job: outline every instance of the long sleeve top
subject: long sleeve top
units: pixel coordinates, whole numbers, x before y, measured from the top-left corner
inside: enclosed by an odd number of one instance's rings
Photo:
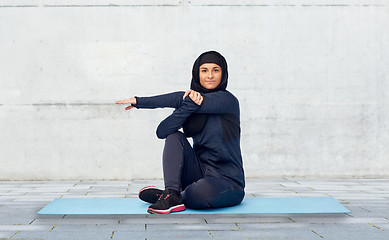
[[[238,99],[233,94],[228,91],[219,91],[210,93],[202,94],[203,98],[201,105],[198,105],[187,96],[183,100],[184,91],[180,91],[149,97],[136,97],[136,108],[144,108],[149,109],[170,107],[175,109],[171,115],[170,115],[160,123],[156,131],[157,137],[163,139],[180,129],[187,118],[193,113],[209,114],[207,122],[201,132],[193,136],[193,149],[204,167],[204,171],[205,177],[216,177],[223,176],[231,179],[244,188],[245,184],[243,166],[240,145],[240,112]]]

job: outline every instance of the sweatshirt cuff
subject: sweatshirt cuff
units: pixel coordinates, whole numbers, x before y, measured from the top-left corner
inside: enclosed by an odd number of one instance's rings
[[[134,97],[136,100],[136,104],[135,105],[133,104],[130,105],[133,106],[137,108],[138,108],[139,102],[139,100],[137,96],[134,96]]]

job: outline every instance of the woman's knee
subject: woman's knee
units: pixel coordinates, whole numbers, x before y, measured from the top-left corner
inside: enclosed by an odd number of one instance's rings
[[[165,141],[179,140],[185,138],[185,136],[182,132],[178,131],[176,132],[175,132],[171,134],[166,137]]]
[[[205,196],[203,196],[204,191],[199,191],[202,189],[201,188],[196,186],[197,182],[195,182],[188,186],[181,194],[183,198],[183,203],[184,203],[186,207],[193,209],[204,209],[209,208],[211,207],[207,201]]]

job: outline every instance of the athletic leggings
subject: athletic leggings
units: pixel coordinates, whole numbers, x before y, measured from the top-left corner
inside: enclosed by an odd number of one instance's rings
[[[204,177],[204,167],[191,146],[182,132],[179,131],[169,135],[166,139],[163,154],[163,168],[165,187],[167,189],[172,189],[181,192],[185,206],[189,208],[195,209],[216,208],[232,206],[240,204],[244,197],[244,189],[232,180],[223,176],[213,177]]]

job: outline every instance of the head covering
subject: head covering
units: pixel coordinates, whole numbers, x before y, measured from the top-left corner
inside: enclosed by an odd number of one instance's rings
[[[209,63],[214,63],[220,66],[222,65],[222,62],[220,56],[216,52],[210,51],[211,52],[207,52],[200,57],[199,65],[201,66],[202,64]]]
[[[224,57],[219,53],[215,51],[209,51],[201,54],[196,60],[193,65],[192,74],[191,89],[198,92],[203,94],[213,92],[226,90],[227,85],[228,81],[228,76],[227,63]],[[207,89],[202,86],[200,82],[199,71],[200,66],[205,63],[214,63],[221,67],[222,71],[222,78],[220,84],[216,88],[212,89]],[[183,129],[186,137],[191,137],[201,132],[206,123],[208,119],[208,114],[200,114],[192,113],[186,120],[183,125]]]
[[[202,53],[199,57],[198,57],[194,63],[192,71],[192,74],[191,89],[201,93],[205,93],[214,92],[226,89],[228,81],[228,74],[227,63],[224,57],[219,53],[215,51],[210,51]],[[202,86],[200,82],[199,74],[199,70],[200,66],[205,63],[214,63],[220,66],[222,70],[222,78],[220,84],[214,89],[207,89]]]

